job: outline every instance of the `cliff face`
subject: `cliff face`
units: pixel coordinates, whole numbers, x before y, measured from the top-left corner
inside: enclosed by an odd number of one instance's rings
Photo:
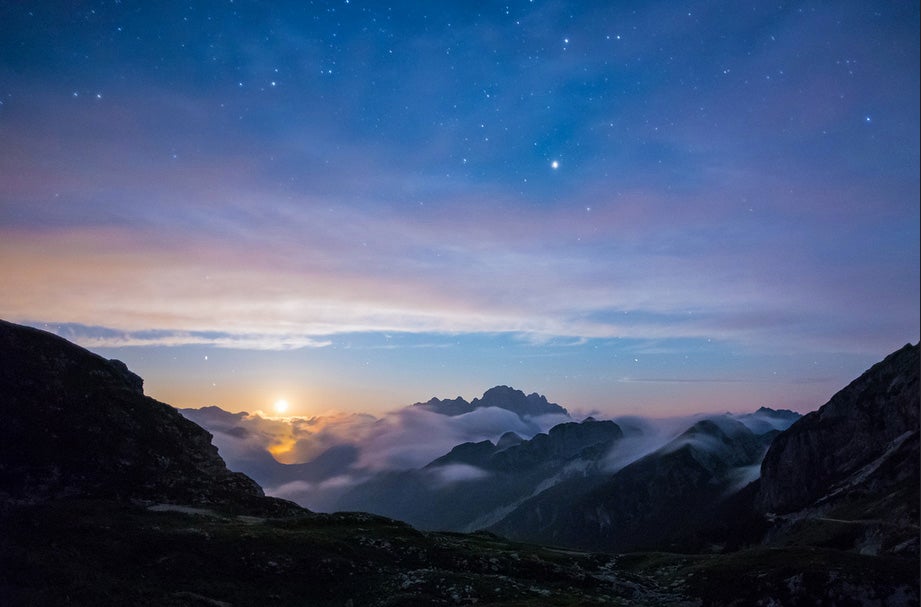
[[[143,394],[142,380],[119,361],[109,361],[50,333],[0,321],[0,490],[0,495],[14,500],[39,502],[57,498],[78,496],[125,500],[144,500],[170,503],[219,505],[273,510],[291,508],[287,503],[263,497],[262,489],[245,475],[229,471],[211,443],[211,435],[172,408]]]
[[[761,486],[758,504],[762,511],[782,514],[800,510],[845,489],[873,483],[872,492],[881,493],[887,483],[893,486],[906,482],[917,483],[918,471],[917,450],[919,427],[919,345],[906,345],[865,372],[818,410],[805,416],[774,440],[762,463]],[[895,457],[904,465],[892,466]]]

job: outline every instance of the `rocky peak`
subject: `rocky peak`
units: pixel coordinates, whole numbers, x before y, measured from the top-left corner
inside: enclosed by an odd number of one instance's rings
[[[532,416],[548,414],[557,414],[568,415],[568,410],[555,403],[550,403],[545,396],[535,393],[528,395],[519,390],[504,385],[492,388],[486,391],[480,399],[474,399],[471,404],[474,408],[485,407],[496,407],[511,411],[521,416]]]
[[[757,435],[763,435],[774,432],[785,430],[799,419],[801,415],[793,411],[783,409],[777,410],[765,407],[760,407],[756,412],[738,416],[737,419]]]
[[[425,409],[440,414],[450,416],[456,416],[471,412],[474,406],[459,396],[454,399],[439,399],[435,397],[424,403],[416,403],[412,406]]]
[[[535,416],[547,414],[555,414],[568,415],[568,411],[560,405],[548,402],[545,396],[534,393],[527,395],[521,391],[504,385],[492,388],[486,391],[481,398],[474,398],[471,403],[459,396],[454,399],[443,399],[433,398],[424,403],[416,403],[412,406],[423,408],[436,413],[449,416],[456,416],[471,412],[478,408],[494,407],[508,410],[522,416]]]

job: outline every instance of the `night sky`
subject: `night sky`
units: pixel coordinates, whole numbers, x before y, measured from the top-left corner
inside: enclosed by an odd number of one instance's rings
[[[313,414],[331,409],[381,411],[437,396],[473,398],[497,383],[537,392],[578,412],[663,414],[779,407],[812,411],[873,363],[919,335],[919,7],[917,2],[395,2],[359,0],[328,2],[0,2],[0,318],[50,329],[108,357],[120,359],[145,378],[147,394],[179,406],[264,411],[284,396],[294,413]]]

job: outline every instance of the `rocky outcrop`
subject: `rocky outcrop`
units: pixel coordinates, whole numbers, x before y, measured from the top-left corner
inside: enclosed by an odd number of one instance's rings
[[[40,330],[0,321],[0,446],[0,496],[17,501],[41,502],[64,497],[83,497],[216,506],[251,511],[285,511],[296,507],[291,503],[264,497],[261,488],[245,475],[228,470],[206,430],[180,415],[175,408],[143,395],[143,381],[120,362],[105,359],[52,334]]]
[[[844,489],[850,483],[861,483],[870,479],[874,468],[882,473],[887,455],[896,456],[904,449],[903,444],[916,444],[919,427],[919,345],[907,345],[877,364],[832,397],[829,402],[816,411],[805,416],[774,440],[762,463],[761,486],[758,504],[762,511],[782,514],[799,510],[829,496],[836,489]],[[917,484],[918,458],[908,457],[901,473],[891,480],[896,483],[912,480]]]

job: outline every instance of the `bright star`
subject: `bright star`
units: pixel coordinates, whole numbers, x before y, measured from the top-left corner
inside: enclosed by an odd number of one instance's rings
[[[553,160],[551,163],[551,168],[555,170],[559,168],[559,163],[557,160]]]

